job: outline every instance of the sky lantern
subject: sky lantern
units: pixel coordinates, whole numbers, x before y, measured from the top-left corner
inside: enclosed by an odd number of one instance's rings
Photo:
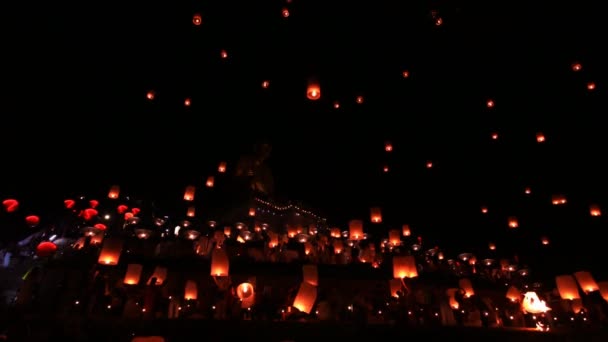
[[[189,206],[191,207],[188,207],[186,215],[188,217],[195,217],[196,209],[194,206]]]
[[[94,226],[95,229],[97,229],[101,231],[105,231],[107,228],[107,226],[105,224],[101,223],[96,223]]]
[[[57,250],[57,246],[52,242],[48,241],[44,241],[40,243],[39,243],[36,248],[36,255],[39,257],[49,257],[53,255],[54,255]]]
[[[557,194],[559,195],[553,195],[552,198],[552,204],[555,205],[563,205],[567,203],[566,197],[563,195]]]
[[[196,300],[198,297],[198,288],[197,283],[193,280],[187,280],[185,284],[184,297],[185,300]]]
[[[599,287],[597,283],[591,273],[587,271],[579,271],[574,273],[574,276],[580,287],[584,292],[588,293],[593,292],[599,290]]]
[[[576,62],[574,63],[573,63],[571,67],[572,69],[572,71],[577,72],[582,70],[582,65],[580,63]]]
[[[155,285],[159,286],[163,284],[167,278],[168,271],[166,267],[158,266],[156,266],[152,274],[149,278],[146,284],[151,285]],[[152,284],[152,279],[155,279],[156,283]]]
[[[152,90],[151,90],[146,93],[146,98],[151,101],[155,99],[155,92]]]
[[[217,248],[212,251],[211,260],[211,265],[210,276],[229,276],[229,259],[227,254],[225,250]]]
[[[493,99],[488,99],[486,102],[486,107],[489,108],[493,108],[495,105],[495,103]]]
[[[120,194],[120,186],[118,185],[115,185],[111,186],[109,191],[108,194],[108,198],[113,199],[118,199]]]
[[[288,18],[290,15],[289,9],[285,7],[283,7],[281,12],[283,17],[284,18]]]
[[[389,244],[392,246],[397,246],[401,245],[401,234],[399,230],[395,229],[391,229],[390,231],[389,229]]]
[[[311,81],[308,85],[306,94],[308,99],[311,100],[319,100],[321,96],[321,89],[319,83],[315,81]]]
[[[19,207],[19,202],[15,199],[5,199],[2,203],[5,211],[8,213],[16,212]]]
[[[599,205],[595,205],[595,204],[590,206],[590,215],[594,217],[598,217],[601,216],[601,210]]]
[[[140,264],[128,264],[126,272],[124,278],[123,283],[129,285],[135,285],[139,284],[143,268],[144,267]]]
[[[493,132],[491,135],[492,140],[498,140],[499,134],[497,132]]]
[[[530,195],[531,193],[531,188],[527,187],[524,189],[524,193],[527,195]]]
[[[210,188],[214,187],[214,178],[213,176],[209,176],[206,181],[206,186]]]
[[[411,236],[411,230],[409,224],[403,224],[402,227],[402,235],[407,237],[410,236]]]
[[[382,223],[382,217],[381,208],[377,207],[374,207],[370,209],[370,219],[372,223]]]
[[[190,107],[191,105],[191,99],[189,98],[185,98],[184,101],[184,106],[186,107]]]
[[[340,228],[334,227],[333,226],[330,230],[330,236],[334,238],[341,238],[341,233]]]
[[[363,239],[364,235],[363,228],[363,221],[359,220],[351,220],[349,223],[349,236],[350,240],[359,240]]]
[[[264,80],[262,83],[262,88],[267,89],[269,87],[270,83],[268,80]]]
[[[119,214],[123,214],[127,212],[128,208],[128,206],[123,204],[117,206],[117,211]]]
[[[588,82],[587,85],[587,89],[590,91],[592,91],[596,89],[596,84],[593,82]]]
[[[555,277],[556,284],[559,294],[562,299],[568,300],[579,299],[580,297],[579,291],[576,280],[573,276],[569,275],[560,275]]]
[[[496,244],[492,242],[491,241],[488,245],[489,250],[496,250]]]
[[[401,279],[389,279],[389,284],[391,297],[398,298],[399,298],[399,292],[403,291],[402,290],[402,284],[400,280]]]
[[[86,221],[89,221],[93,219],[98,216],[98,212],[96,209],[90,208],[86,208],[88,209],[84,209],[81,213],[82,218]]]
[[[113,266],[118,264],[122,251],[123,245],[123,241],[119,239],[115,238],[108,238],[104,240],[98,259],[98,263],[104,265],[108,265]]]
[[[402,73],[402,77],[405,78],[409,78],[410,74],[408,70],[404,70]]]
[[[459,287],[465,291],[465,297],[469,298],[475,295],[475,293],[470,279],[466,278],[463,278],[459,279]]]
[[[37,226],[40,222],[40,218],[36,215],[30,215],[25,218],[25,220],[27,225],[31,227],[33,227]]]
[[[218,168],[218,172],[221,173],[225,173],[227,168],[227,163],[223,161],[219,163]]]
[[[433,167],[433,162],[431,161],[427,161],[426,164],[426,168],[430,169],[431,168]]]
[[[340,254],[344,249],[344,245],[342,240],[334,240],[332,244],[333,245],[334,253],[335,254]]]
[[[449,301],[449,305],[453,310],[459,309],[459,303],[456,299],[456,293],[460,292],[458,288],[450,288],[446,290],[446,296],[448,297]]]
[[[241,303],[241,308],[245,308],[245,309],[249,308],[255,304],[255,291],[254,287],[251,283],[245,282],[238,285],[236,289],[236,296],[240,299]]]
[[[548,237],[544,236],[542,237],[541,238],[541,244],[544,245],[549,245],[550,243],[550,241]]]
[[[603,282],[599,282],[598,285],[600,293],[604,300],[608,301],[608,281],[601,281]]]
[[[541,132],[540,132],[536,134],[536,141],[539,143],[541,143],[545,142],[546,138],[545,140],[545,135]]]
[[[220,56],[223,60],[224,59],[228,58],[228,54],[227,51],[222,49],[220,52]]]
[[[395,279],[414,278],[418,276],[417,268],[415,260],[413,256],[393,256],[393,276]]]
[[[195,186],[191,185],[186,187],[184,195],[184,200],[187,201],[192,201],[194,200],[195,190],[196,190]]]
[[[198,13],[197,13],[193,15],[192,21],[193,25],[198,26],[200,26],[202,23],[202,16]]]
[[[255,207],[251,207],[250,209],[249,207],[248,215],[252,217],[256,215],[256,209]]]
[[[512,285],[508,288],[506,295],[506,298],[510,300],[512,302],[519,302],[521,299],[522,294],[521,293],[518,288]]]
[[[388,173],[390,170],[389,166],[388,165],[384,165],[386,166],[383,166],[383,171],[384,173]]]
[[[512,216],[508,218],[508,224],[509,228],[518,228],[519,226],[518,219],[516,217]]]
[[[99,205],[99,201],[98,201],[94,199],[90,200],[89,203],[90,207],[94,209]]]
[[[71,209],[75,206],[76,202],[74,200],[70,199],[66,199],[65,201],[64,199],[64,207],[67,209]]]
[[[393,146],[390,142],[386,141],[388,142],[385,142],[385,151],[388,152],[392,152],[393,150]]]
[[[481,213],[483,214],[487,214],[488,212],[488,208],[486,206],[482,206],[481,209]]]
[[[303,282],[305,282],[309,284],[314,286],[318,286],[319,282],[318,271],[317,265],[313,264],[306,264],[308,265],[303,265],[302,271],[303,277]]]
[[[317,297],[317,287],[305,282],[302,282],[299,288],[293,303],[292,306],[302,312],[309,314],[311,312]]]
[[[364,100],[364,97],[360,95],[356,97],[355,102],[358,104],[363,104]]]

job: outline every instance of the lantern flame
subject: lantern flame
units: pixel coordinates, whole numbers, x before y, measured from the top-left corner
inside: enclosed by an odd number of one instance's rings
[[[536,314],[540,313],[544,313],[552,309],[546,305],[546,302],[540,299],[536,293],[531,291],[525,293],[522,303],[522,310],[526,313]]]

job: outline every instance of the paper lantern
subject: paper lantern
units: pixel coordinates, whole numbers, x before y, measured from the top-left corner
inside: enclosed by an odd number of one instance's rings
[[[225,173],[227,168],[227,163],[223,161],[219,163],[218,170],[219,173]]]
[[[272,232],[269,232],[269,247],[272,248],[277,247],[279,243],[279,238],[278,234],[274,233],[270,234]]]
[[[4,208],[7,213],[11,213],[17,211],[17,210],[19,207],[19,202],[15,199],[7,199],[2,202]]]
[[[600,293],[604,300],[608,301],[608,281],[603,281],[598,283],[598,286]]]
[[[108,194],[108,198],[113,199],[118,199],[120,194],[120,186],[116,185],[112,185],[114,186],[111,186],[109,191]]]
[[[147,285],[152,285],[152,279],[156,278],[155,279],[156,281],[155,285],[159,286],[163,284],[166,281],[168,272],[167,268],[159,266],[156,266],[152,274],[149,278],[147,282]]]
[[[185,285],[184,298],[186,300],[196,300],[198,297],[198,291],[197,284],[195,281],[191,280],[187,280]]]
[[[307,283],[314,286],[318,286],[318,269],[316,265],[303,265],[302,272],[303,270],[303,282]]]
[[[549,245],[550,241],[548,237],[541,237],[541,241],[542,245]]]
[[[200,26],[202,23],[202,17],[199,13],[195,14],[194,13],[192,21],[195,26]]]
[[[209,176],[206,181],[206,186],[211,188],[214,187],[214,178],[213,176]]]
[[[402,227],[402,235],[408,237],[406,236],[411,236],[411,230],[409,224],[404,224]]]
[[[418,276],[416,263],[413,256],[393,256],[393,277],[396,279],[413,278]]]
[[[508,224],[509,228],[518,228],[519,226],[518,219],[516,217],[512,216],[508,218]]]
[[[99,256],[98,263],[105,265],[117,265],[119,261],[122,252],[123,244],[123,240],[116,238],[107,238],[103,243]]]
[[[518,288],[517,288],[514,286],[510,286],[507,291],[506,296],[506,298],[510,300],[512,302],[516,302],[520,301],[521,297],[521,293]]]
[[[526,313],[535,314],[539,314],[544,313],[550,310],[552,310],[546,305],[545,301],[541,300],[535,292],[531,291],[525,293],[522,303],[522,310]]]
[[[238,285],[236,291],[237,296],[241,301],[241,307],[246,309],[252,307],[255,303],[255,293],[254,286],[250,283],[245,282]]]
[[[225,250],[217,248],[213,250],[211,257],[211,269],[210,274],[213,276],[229,276],[229,259],[227,254]]]
[[[591,205],[590,208],[590,215],[594,217],[598,217],[601,216],[601,210],[599,205]]]
[[[461,290],[457,288],[450,288],[446,290],[446,295],[448,298],[448,303],[451,308],[455,310],[458,309],[459,309],[459,303],[456,299],[456,293],[457,293]]]
[[[583,291],[587,293],[592,292],[599,290],[599,287],[597,283],[590,272],[586,271],[585,271],[574,272],[574,276],[580,287]]]
[[[374,207],[370,209],[370,218],[372,223],[380,223],[382,222],[382,218],[381,209],[378,207]]]
[[[349,239],[352,240],[360,240],[364,238],[363,225],[363,221],[359,220],[351,220],[349,223]]]
[[[36,248],[36,255],[39,257],[47,257],[51,256],[55,254],[57,250],[57,246],[52,242],[48,241],[44,241],[40,243],[39,243]]]
[[[570,301],[571,309],[573,313],[577,314],[581,312],[584,306],[583,307],[582,299],[580,298],[576,299],[574,299]]]
[[[464,294],[466,298],[471,297],[475,295],[475,293],[471,282],[470,279],[466,278],[462,278],[460,279],[459,280],[459,285],[460,289],[464,290],[465,294]]]
[[[189,208],[188,206],[187,213],[187,217],[195,217],[196,209],[194,206],[190,206]]]
[[[334,240],[333,243],[334,254],[340,254],[344,249],[342,240]]]
[[[249,216],[253,217],[254,216],[256,215],[256,209],[253,207],[251,207],[248,212]]]
[[[308,99],[311,100],[316,100],[320,99],[321,95],[321,90],[320,85],[316,82],[310,82],[307,88],[307,90],[306,94]]]
[[[556,279],[556,285],[561,298],[567,300],[579,299],[580,297],[579,291],[576,280],[573,276],[569,275],[559,275],[561,276],[556,276],[555,281]]]
[[[555,205],[562,205],[567,203],[566,197],[563,195],[559,194],[557,195],[553,195],[552,198],[552,204]]]
[[[309,314],[313,307],[316,300],[317,294],[317,287],[309,284],[303,281],[300,285],[299,289],[295,298],[292,306],[296,308],[300,311]]]
[[[397,246],[401,245],[401,233],[396,229],[391,229],[393,230],[389,230],[389,244],[392,246]]]
[[[542,132],[538,132],[540,133],[537,133],[536,137],[536,141],[539,143],[541,143],[545,142],[545,136]]]
[[[341,233],[340,228],[337,228],[335,227],[330,229],[330,236],[334,238],[341,238]]]
[[[139,264],[128,264],[126,272],[124,278],[124,284],[131,285],[135,285],[139,284],[140,279],[143,268],[143,266]]]
[[[385,142],[385,151],[388,152],[392,152],[393,150],[393,145],[389,142]]]
[[[26,224],[31,227],[33,227],[37,226],[40,222],[40,218],[36,215],[30,215],[25,217]]]
[[[496,250],[496,244],[492,242],[491,241],[488,245],[488,248],[491,250]]]
[[[195,192],[196,187],[191,185],[186,187],[184,195],[184,200],[187,201],[192,201],[194,200]]]
[[[399,298],[399,294],[398,293],[402,291],[402,283],[400,279],[390,279],[389,282],[390,293],[391,297],[398,298]]]

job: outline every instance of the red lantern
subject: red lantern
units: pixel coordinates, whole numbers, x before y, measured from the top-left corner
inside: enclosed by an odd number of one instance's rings
[[[311,82],[308,86],[306,94],[307,94],[307,98],[310,100],[316,100],[320,99],[321,95],[321,89],[319,84],[315,82]]]
[[[89,203],[91,207],[91,208],[95,208],[99,205],[99,201],[95,200],[90,200]]]
[[[98,215],[98,211],[92,208],[88,208],[84,210],[83,210],[81,214],[84,220],[88,221],[93,219],[94,218]]]
[[[7,199],[3,201],[3,205],[5,209],[6,212],[10,213],[14,212],[18,209],[19,205],[19,203],[17,200],[13,199]]]
[[[36,248],[36,253],[38,257],[48,257],[53,255],[57,250],[57,246],[52,242],[48,241],[44,241],[39,244]]]
[[[40,219],[38,216],[34,215],[30,215],[25,218],[26,222],[28,225],[33,227],[36,226],[40,223]]]
[[[64,201],[64,205],[66,209],[72,209],[74,207],[75,203],[75,201],[71,199],[67,199],[65,200]]]

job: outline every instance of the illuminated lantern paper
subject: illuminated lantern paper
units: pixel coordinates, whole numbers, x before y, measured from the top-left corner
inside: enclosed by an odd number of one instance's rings
[[[340,254],[343,250],[344,249],[342,240],[334,240],[333,242],[334,254]]]
[[[34,215],[30,215],[25,218],[25,220],[27,225],[31,227],[35,227],[36,226],[40,223],[40,219],[38,216]]]
[[[608,301],[608,281],[601,281],[603,282],[599,282],[598,285],[600,293],[604,300]]]
[[[402,292],[402,282],[399,280],[401,279],[390,279],[389,281],[390,293],[391,297],[398,298],[399,298],[399,292]]]
[[[256,215],[256,209],[253,207],[252,206],[249,210],[248,214],[252,217]]]
[[[227,163],[222,161],[222,162],[219,163],[218,170],[219,173],[225,173],[227,168]]]
[[[191,99],[189,98],[185,98],[184,101],[184,106],[186,107],[190,107],[191,105]]]
[[[456,299],[456,293],[460,292],[458,288],[450,288],[446,290],[446,294],[448,298],[448,302],[450,307],[455,310],[458,309],[459,309],[459,303]]]
[[[211,188],[212,187],[214,186],[214,178],[213,176],[209,176],[207,179],[206,184],[206,186]]]
[[[192,21],[195,26],[200,26],[202,23],[202,17],[199,13],[195,14],[194,13]]]
[[[311,100],[319,100],[321,96],[321,90],[320,85],[316,82],[310,82],[307,88],[307,90],[306,94],[308,99]]]
[[[70,199],[66,199],[65,201],[64,199],[64,205],[66,209],[71,209],[75,206],[76,202],[74,200]]]
[[[245,282],[238,285],[236,291],[237,296],[241,301],[241,308],[245,308],[245,309],[249,308],[253,306],[255,302],[255,291],[253,285],[250,283]]]
[[[574,276],[580,287],[583,291],[587,293],[592,292],[599,290],[599,287],[597,283],[590,272],[586,271],[580,271],[574,273]]]
[[[116,185],[112,185],[108,193],[108,198],[113,199],[118,199],[120,194],[120,186]]]
[[[372,223],[380,223],[382,222],[382,218],[381,209],[378,207],[374,207],[370,209],[370,218]]]
[[[364,101],[364,97],[362,96],[357,96],[355,100],[356,103],[358,104],[362,104]]]
[[[119,239],[115,238],[107,238],[103,243],[99,256],[98,261],[99,264],[108,265],[117,265],[119,261],[122,251],[123,245],[123,241]]]
[[[574,299],[570,301],[569,301],[571,306],[572,312],[576,314],[580,313],[584,306],[583,307],[582,299],[578,298],[580,299]]]
[[[465,297],[471,297],[475,295],[475,293],[471,282],[470,279],[466,278],[463,278],[459,279],[459,288],[465,291]]]
[[[488,248],[491,250],[496,250],[496,246],[495,243],[491,242],[488,244]]]
[[[196,212],[196,208],[194,206],[190,206],[189,208],[188,206],[187,212],[187,216],[190,217],[194,217]]]
[[[156,267],[155,267],[154,271],[150,277],[147,282],[147,285],[152,285],[152,279],[156,278],[156,285],[162,285],[165,281],[167,279],[168,269],[164,267],[158,266]]]
[[[385,145],[385,151],[388,152],[392,152],[393,150],[393,146],[390,142],[386,142]]]
[[[7,213],[11,213],[17,211],[19,207],[19,202],[15,199],[7,199],[2,202],[4,208]]]
[[[359,220],[351,220],[349,223],[349,236],[350,240],[359,240],[363,239],[364,235],[363,228],[363,221]]]
[[[401,235],[398,229],[391,229],[389,232],[389,244],[392,246],[397,246],[401,245]]]
[[[126,271],[124,278],[124,284],[131,285],[137,285],[139,282],[141,277],[142,269],[143,271],[143,266],[139,264],[129,264]]]
[[[541,241],[542,245],[549,245],[550,242],[548,237],[541,237]]]
[[[565,196],[563,195],[553,195],[552,198],[552,204],[555,205],[561,205],[566,204],[567,201]]]
[[[334,238],[339,238],[341,237],[341,233],[340,228],[335,227],[330,229],[330,236]]]
[[[395,279],[414,278],[418,276],[417,267],[415,260],[413,256],[393,256],[393,276]]]
[[[272,248],[277,247],[279,243],[279,238],[278,234],[270,232],[269,233],[269,247]],[[270,234],[271,233],[273,234]]]
[[[546,305],[545,301],[541,300],[535,292],[530,291],[525,293],[522,303],[522,310],[526,313],[535,314],[539,314],[544,313],[550,310],[552,310]]]
[[[520,227],[519,226],[518,220],[517,218],[512,216],[508,218],[508,224],[509,228],[513,228],[512,229]]]
[[[194,199],[196,187],[191,185],[186,187],[184,195],[184,200],[187,201],[193,201]]]
[[[555,277],[557,288],[561,298],[567,300],[580,299],[579,289],[578,288],[577,283],[574,277],[570,275],[561,275]]]
[[[48,241],[44,241],[39,244],[36,248],[36,255],[39,257],[47,257],[51,256],[55,254],[57,250],[57,246],[52,242]]]
[[[536,136],[536,140],[538,143],[542,143],[545,142],[545,136],[544,134],[539,132],[539,134],[538,132]]]
[[[155,96],[155,92],[151,90],[146,93],[146,98],[151,101],[154,100]]]
[[[404,224],[402,227],[402,235],[408,237],[406,236],[411,236],[411,230],[409,224]]]
[[[211,269],[210,274],[213,276],[229,276],[229,259],[227,254],[224,249],[214,249],[211,256]]]
[[[317,294],[317,287],[304,282],[302,282],[295,298],[292,306],[296,308],[300,311],[309,314],[313,307],[316,300]]]
[[[303,265],[303,282],[307,283],[314,286],[318,286],[318,270],[316,265]]]
[[[517,288],[514,286],[510,286],[507,291],[506,296],[506,298],[510,300],[512,302],[516,302],[520,301],[521,297],[521,293],[518,288]]]
[[[591,205],[590,208],[590,215],[594,217],[598,217],[601,216],[601,210],[599,205]]]
[[[195,281],[191,280],[187,280],[185,285],[184,298],[186,300],[196,300],[198,297],[198,289],[197,284]]]

